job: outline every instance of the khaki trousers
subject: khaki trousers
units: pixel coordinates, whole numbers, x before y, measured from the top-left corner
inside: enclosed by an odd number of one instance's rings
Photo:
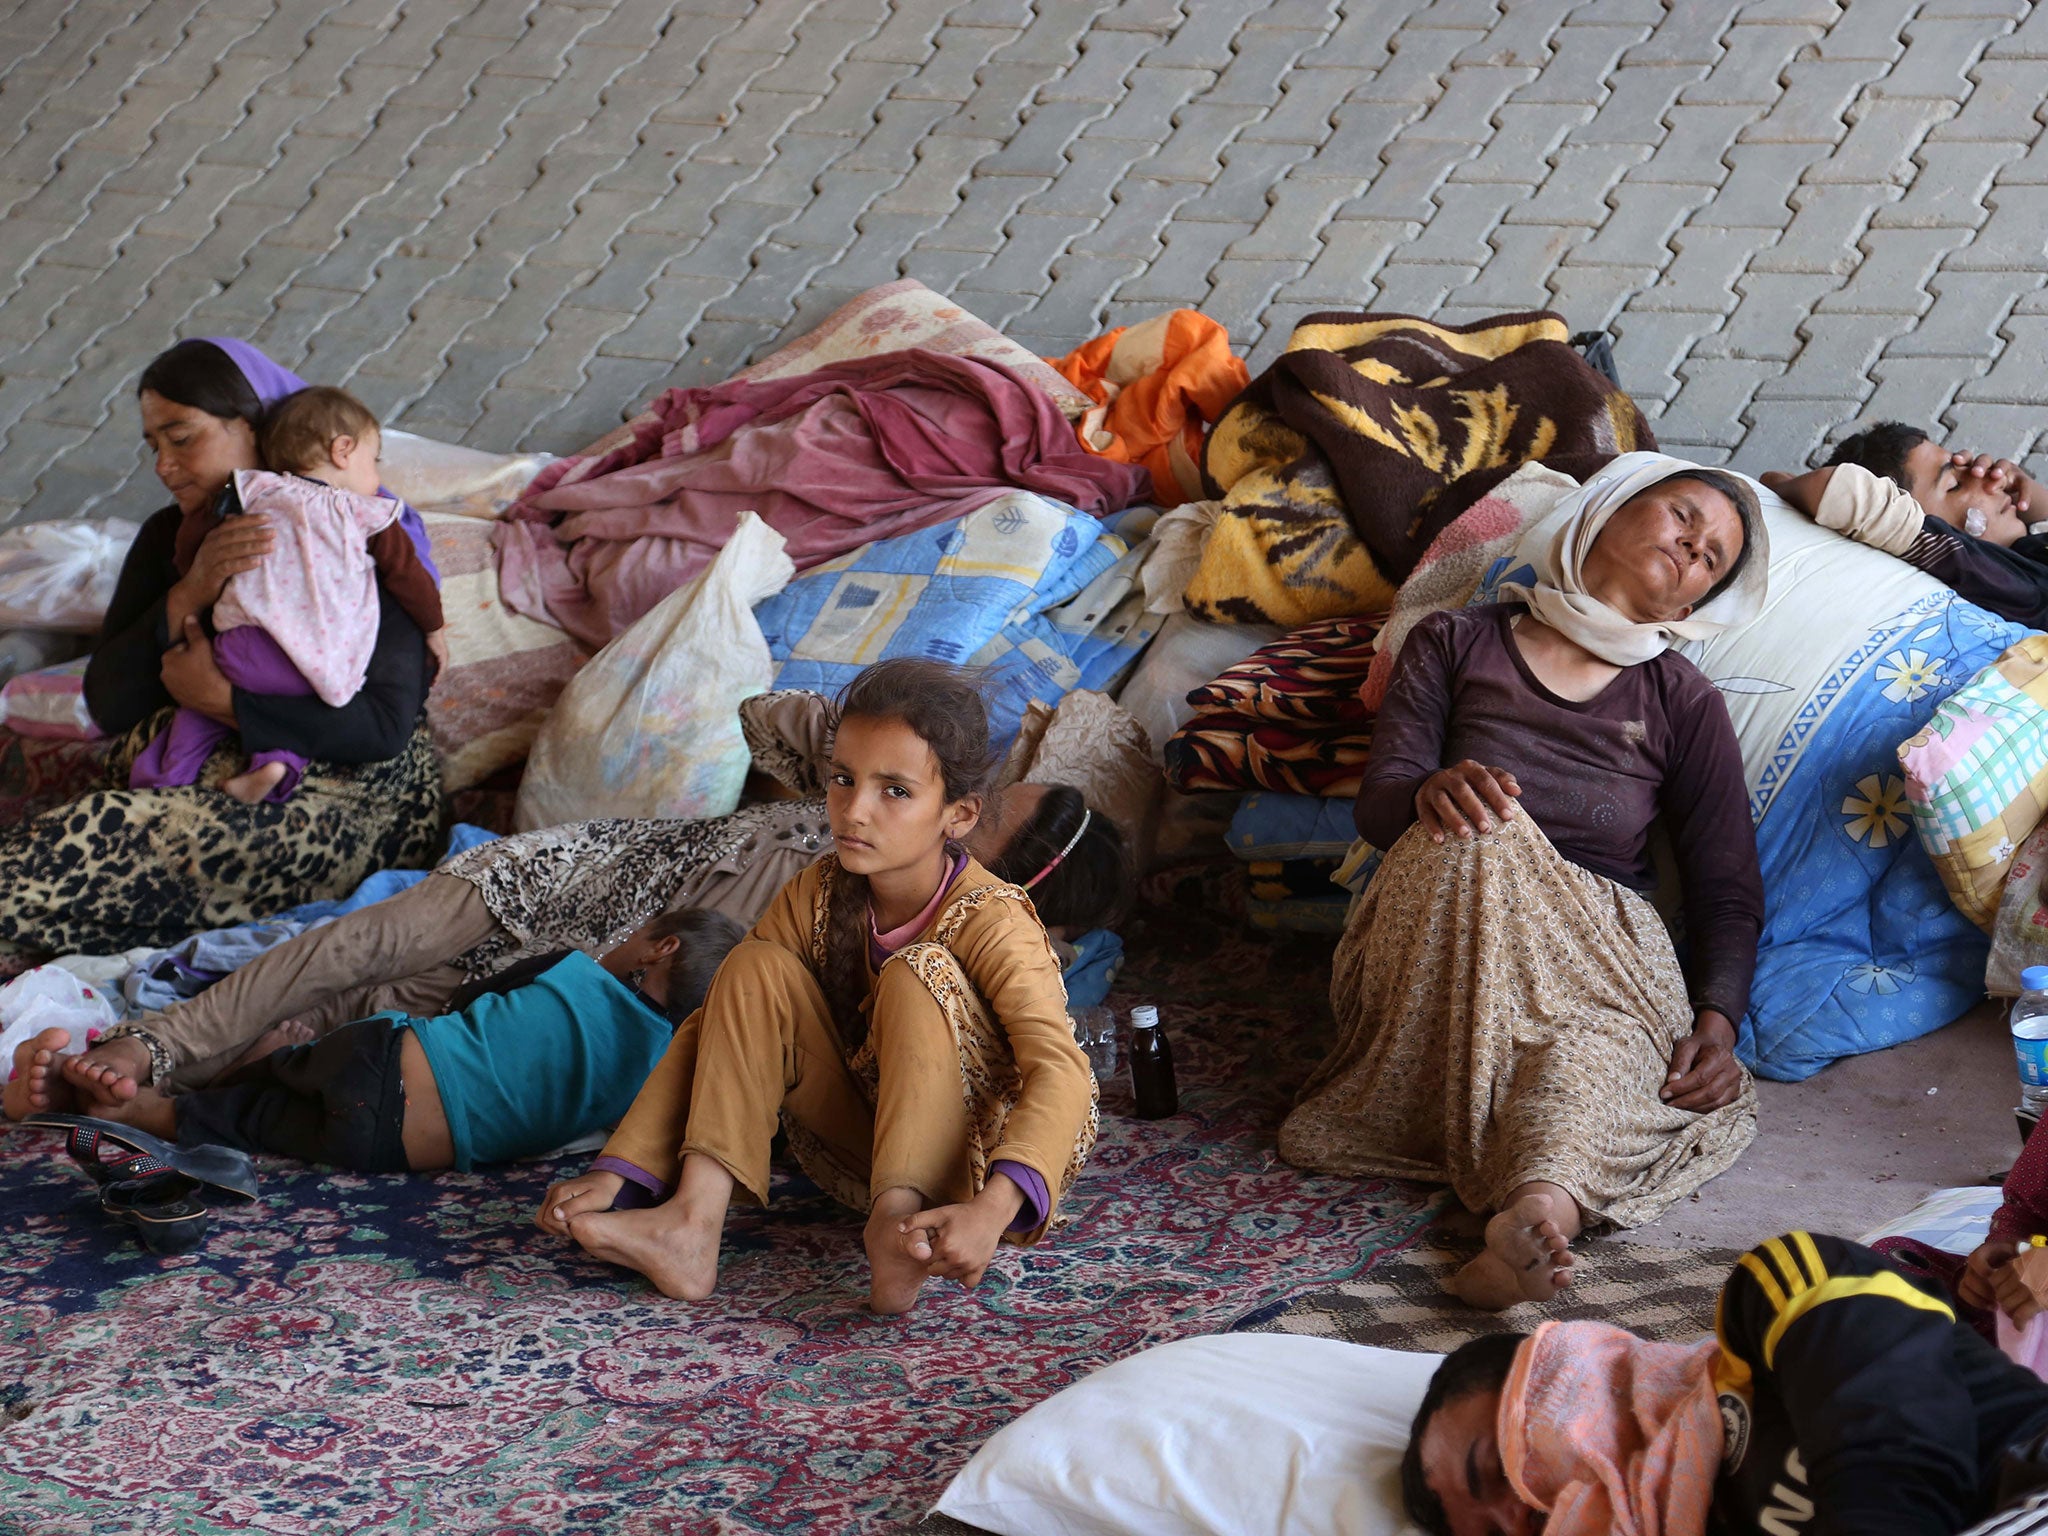
[[[390,1008],[421,1017],[438,1013],[466,976],[450,962],[501,928],[473,884],[452,876],[431,874],[408,890],[343,916],[264,953],[192,999],[134,1022],[162,1042],[177,1067],[165,1090],[179,1092],[207,1084],[268,1028],[295,1017],[321,1035],[338,1025]]]
[[[780,1118],[806,1171],[836,1198],[862,1211],[882,1191],[908,1187],[935,1206],[971,1200],[987,1176],[971,1152],[974,1104],[956,1031],[941,1003],[900,953],[883,966],[872,995],[869,1035],[854,1061],[874,1064],[872,1101],[847,1059],[819,982],[798,955],[775,943],[749,939],[734,948],[717,973],[703,1007],[683,1025],[604,1151],[675,1184],[684,1155],[701,1152],[721,1163],[753,1201],[766,1203],[771,1145]]]

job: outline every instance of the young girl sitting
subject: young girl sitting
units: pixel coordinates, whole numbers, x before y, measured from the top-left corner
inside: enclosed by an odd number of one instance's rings
[[[263,461],[281,472],[239,471],[213,508],[186,517],[179,530],[173,560],[181,574],[190,569],[201,542],[222,517],[242,513],[266,517],[278,541],[271,555],[231,579],[211,613],[215,663],[236,688],[265,695],[316,694],[330,705],[342,706],[360,690],[378,634],[378,578],[422,631],[437,661],[446,657],[438,586],[400,518],[401,504],[379,492],[378,461],[381,435],[373,413],[339,388],[309,387],[281,400],[264,422],[258,441]],[[235,731],[232,724],[183,707],[133,762],[131,789],[195,784],[210,755]],[[305,770],[306,759],[285,750],[253,753],[246,771],[224,781],[221,789],[244,803],[288,801]]]
[[[1073,1034],[1057,959],[1025,891],[995,879],[960,846],[985,812],[984,786],[995,766],[982,699],[964,673],[938,663],[907,657],[867,668],[840,695],[826,800],[837,849],[789,882],[714,978],[703,1008],[684,1024],[591,1172],[549,1190],[537,1219],[544,1231],[571,1236],[591,1254],[641,1271],[666,1295],[701,1300],[714,1289],[724,1215],[733,1196],[766,1202],[771,1144],[780,1121],[805,1171],[836,1199],[865,1212],[872,1309],[889,1315],[910,1310],[931,1274],[977,1285],[1001,1240],[1036,1243],[1094,1142],[1095,1080]]]
[[[443,1015],[421,1019],[390,1011],[344,1025],[309,1043],[280,1045],[205,1089],[170,1097],[146,1086],[125,1102],[74,1107],[186,1145],[222,1145],[372,1173],[458,1168],[540,1155],[618,1121],[669,1043],[674,1024],[699,1008],[714,973],[742,932],[730,918],[693,909],[676,909],[653,918],[596,961],[574,949],[535,957],[462,990]],[[26,1073],[66,1046],[66,1031],[51,1028],[18,1049],[15,1069]]]

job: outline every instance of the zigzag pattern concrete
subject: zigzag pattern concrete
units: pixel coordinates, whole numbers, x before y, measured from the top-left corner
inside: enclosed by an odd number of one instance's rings
[[[719,379],[873,283],[915,275],[1045,353],[1172,304],[1212,313],[1261,366],[1304,312],[1376,305],[1461,320],[1512,307],[1557,307],[1578,328],[1612,328],[1625,377],[1673,451],[1756,469],[1803,462],[1837,424],[1870,413],[1940,424],[1959,441],[2021,454],[2039,440],[2048,332],[2048,150],[2041,147],[2048,11],[2019,0],[1506,0],[223,0],[12,0],[0,21],[0,520],[143,511],[156,502],[127,404],[141,362],[180,335],[240,333],[313,376],[349,385],[396,424],[484,448],[574,449],[661,386]]]

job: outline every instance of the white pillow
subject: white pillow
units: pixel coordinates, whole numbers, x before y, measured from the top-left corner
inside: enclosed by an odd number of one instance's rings
[[[1857,1240],[1867,1246],[1885,1237],[1906,1237],[1947,1252],[1966,1255],[1987,1240],[1990,1222],[2005,1197],[1999,1185],[1977,1185],[1937,1190],[1924,1197],[1910,1212],[1887,1221]]]
[[[1414,1530],[1401,1514],[1398,1469],[1414,1414],[1441,1357],[1286,1334],[1231,1334],[1174,1341],[1117,1362],[1040,1404],[995,1435],[948,1486],[937,1511],[1000,1536],[1399,1536]]]

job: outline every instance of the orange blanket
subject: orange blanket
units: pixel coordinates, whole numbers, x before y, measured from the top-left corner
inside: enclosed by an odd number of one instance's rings
[[[1519,1351],[1502,1393],[1498,1429],[1503,1465],[1519,1498],[1548,1514],[1545,1536],[1704,1536],[1722,1453],[1722,1425],[1710,1370],[1717,1347],[1711,1339],[1687,1346],[1648,1342],[1620,1328],[1597,1322],[1545,1322]]]
[[[1154,501],[1163,508],[1202,498],[1201,464],[1205,431],[1249,384],[1248,368],[1229,351],[1228,333],[1220,323],[1185,308],[1103,335],[1050,364],[1055,370],[1097,402],[1076,426],[1079,440],[1088,451],[1122,462],[1143,465],[1152,474]]]

